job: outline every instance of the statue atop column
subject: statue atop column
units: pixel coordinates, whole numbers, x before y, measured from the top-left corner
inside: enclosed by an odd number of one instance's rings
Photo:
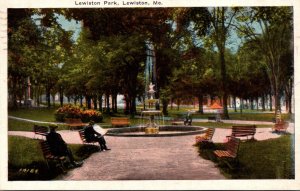
[[[150,82],[149,87],[149,91],[148,91],[150,94],[150,99],[155,99],[153,97],[155,92],[154,87],[155,85],[151,83],[153,82]]]

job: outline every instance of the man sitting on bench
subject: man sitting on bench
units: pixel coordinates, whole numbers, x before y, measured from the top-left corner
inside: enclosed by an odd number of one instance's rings
[[[48,143],[50,147],[52,153],[57,156],[67,156],[73,167],[77,167],[82,166],[83,162],[75,162],[74,158],[70,149],[62,138],[62,136],[58,133],[56,132],[56,128],[59,127],[55,125],[51,125],[50,127],[49,125],[50,131],[50,132],[46,137]]]
[[[95,123],[94,121],[90,121],[89,125],[84,128],[84,134],[87,142],[93,142],[95,141],[99,143],[100,147],[100,152],[103,151],[107,150],[111,150],[112,149],[108,149],[106,145],[106,142],[104,138],[104,133],[103,135],[96,131],[95,131],[94,127],[93,127]]]

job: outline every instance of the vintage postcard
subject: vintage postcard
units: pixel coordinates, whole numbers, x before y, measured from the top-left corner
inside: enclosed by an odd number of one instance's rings
[[[299,75],[299,20],[300,2],[296,0],[258,1],[254,0],[244,1],[229,0],[225,1],[119,0],[105,0],[25,1],[12,0],[0,3],[0,40],[1,62],[0,67],[1,89],[1,135],[0,190],[53,190],[96,190],[220,190],[300,190],[298,159],[299,155]]]

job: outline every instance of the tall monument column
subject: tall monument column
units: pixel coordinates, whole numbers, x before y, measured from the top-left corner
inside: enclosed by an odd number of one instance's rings
[[[25,100],[26,104],[25,105],[29,107],[33,106],[32,105],[31,92],[31,88],[30,77],[28,77],[27,80],[27,93],[26,91],[27,97],[26,95],[27,99]]]

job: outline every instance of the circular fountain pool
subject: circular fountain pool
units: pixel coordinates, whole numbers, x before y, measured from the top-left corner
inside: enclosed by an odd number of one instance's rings
[[[175,125],[177,126],[171,125],[166,125],[164,126],[159,126],[159,133],[155,134],[146,134],[145,131],[146,126],[137,126],[131,127],[117,128],[111,129],[107,132],[106,136],[114,136],[133,137],[159,137],[176,136],[191,135],[204,133],[207,128],[198,126],[183,126]]]

